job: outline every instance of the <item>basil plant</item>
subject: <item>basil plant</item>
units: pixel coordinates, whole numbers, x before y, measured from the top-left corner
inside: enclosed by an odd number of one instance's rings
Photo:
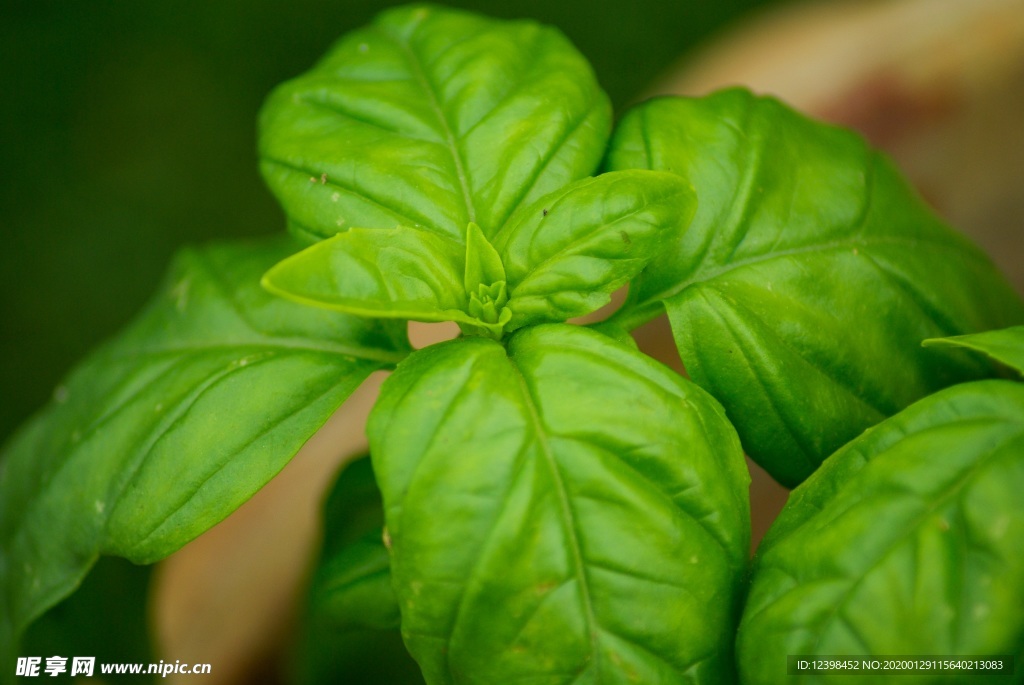
[[[635,106],[617,122],[589,64],[559,31],[530,21],[500,21],[438,7],[403,7],[342,38],[312,70],[273,91],[260,116],[260,171],[286,213],[288,232],[268,239],[188,249],[178,256],[159,294],[134,323],[72,371],[46,407],[7,443],[0,469],[0,679],[11,679],[22,636],[32,623],[75,591],[103,555],[150,565],[212,527],[258,491],[372,372],[391,369],[366,428],[371,455],[342,472],[326,509],[327,540],[310,591],[303,640],[318,642],[321,665],[299,669],[303,681],[347,682],[345,659],[324,660],[355,640],[410,654],[416,665],[400,681],[451,684],[779,683],[791,655],[972,654],[1024,657],[1024,388],[1014,370],[1024,369],[1024,304],[981,251],[931,213],[886,158],[850,132],[809,120],[778,101],[735,88],[701,98],[661,98]],[[752,563],[746,454],[795,492]],[[687,378],[638,351],[630,331],[666,311]],[[458,323],[460,337],[413,351],[405,335],[408,321]],[[622,307],[596,325],[566,323],[600,308],[628,284]],[[965,672],[917,682],[975,682]]]

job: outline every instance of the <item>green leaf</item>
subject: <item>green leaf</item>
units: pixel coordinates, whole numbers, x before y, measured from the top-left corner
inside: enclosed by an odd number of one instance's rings
[[[784,682],[787,655],[882,655],[887,654],[1016,655],[1018,665],[1024,652],[1024,501],[1024,384],[995,380],[960,385],[930,396],[872,429],[837,452],[794,493],[760,548],[737,645],[742,682],[752,685]],[[972,672],[941,681],[953,683],[980,682]],[[814,683],[848,683],[845,676],[816,676]]]
[[[925,340],[922,346],[935,348],[958,347],[978,351],[1024,375],[1024,326],[1017,326],[1008,328],[969,335]]]
[[[324,509],[325,530],[322,555],[315,572],[309,596],[309,605],[292,660],[293,677],[288,681],[310,685],[324,683],[384,683],[395,685],[424,683],[419,668],[403,646],[398,628],[400,617],[397,601],[391,585],[389,554],[382,537],[384,519],[382,502],[368,457],[345,465],[330,494]]]
[[[465,246],[419,229],[400,227],[392,229],[353,229],[315,244],[275,265],[263,278],[263,286],[269,291],[300,303],[361,316],[430,322],[455,321],[467,332],[499,338],[511,314],[503,307],[507,299],[504,279],[487,285],[480,283],[468,293],[464,285],[472,277],[503,276],[500,260],[477,226],[471,223],[467,227],[468,241]]]
[[[668,98],[649,101],[626,114],[613,140],[607,163],[610,169],[642,168],[672,171],[692,183],[700,200],[695,219],[680,241],[665,251],[631,284],[628,302],[609,325],[632,328],[666,309],[688,374],[723,403],[749,454],[785,485],[800,483],[830,453],[865,429],[931,392],[954,383],[992,374],[991,365],[968,357],[921,350],[920,340],[1005,327],[1024,321],[1024,305],[983,253],[936,218],[901,178],[891,163],[852,133],[805,119],[772,98],[758,98],[743,90],[728,90],[703,99]]]
[[[370,460],[364,457],[346,466],[335,484],[325,507],[325,536],[323,552],[314,576],[310,597],[310,619],[314,631],[324,630],[341,631],[361,628],[384,629],[399,627],[399,609],[391,584],[389,554],[383,541],[384,516],[380,493],[373,476]]]
[[[610,127],[610,105],[586,61],[559,31],[528,21],[496,21],[465,12],[430,6],[413,6],[388,10],[367,27],[345,36],[312,71],[277,88],[266,103],[260,119],[260,157],[263,176],[285,209],[292,230],[309,239],[329,238],[343,228],[419,227],[461,243],[467,223],[479,223],[488,237],[500,229],[515,209],[573,181],[593,173],[601,159]]]
[[[275,265],[264,277],[263,284],[269,291],[297,302],[362,316],[436,322],[465,319],[466,300],[462,285],[463,248],[459,244],[418,229],[399,227],[391,229],[353,229],[313,245]]]
[[[748,477],[737,437],[717,403],[699,388],[636,351],[588,329],[558,324],[525,328],[510,338],[507,348],[483,338],[465,338],[426,348],[410,356],[385,383],[367,428],[392,545],[392,575],[401,608],[403,637],[430,684],[459,683],[691,682],[720,684],[733,681],[732,641],[749,541]]]
[[[0,464],[0,657],[11,652],[19,635],[32,620],[73,591],[100,554],[125,557],[137,563],[149,563],[166,556],[231,513],[276,474],[341,403],[372,371],[392,365],[407,353],[401,329],[299,306],[271,296],[258,287],[261,273],[296,247],[294,240],[277,238],[256,243],[183,251],[154,302],[129,328],[82,363],[55,392],[53,401],[8,444]]]
[[[510,293],[509,309],[513,312],[508,330],[539,322],[559,322],[594,311],[608,302],[611,293],[639,273],[658,252],[677,240],[680,230],[691,218],[696,205],[693,191],[684,180],[667,173],[629,171],[606,174],[577,182],[548,195],[518,213],[494,239],[505,267]]]

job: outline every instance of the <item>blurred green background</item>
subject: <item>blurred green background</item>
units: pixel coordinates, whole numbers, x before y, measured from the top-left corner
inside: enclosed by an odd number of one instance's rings
[[[176,248],[183,244],[282,230],[284,218],[256,173],[254,120],[262,100],[274,85],[307,69],[339,35],[366,22],[388,3],[365,0],[292,0],[66,1],[8,3],[0,23],[0,169],[0,228],[5,239],[0,257],[0,441],[5,441],[17,425],[45,403],[52,390],[77,360],[124,324],[152,293]],[[479,0],[448,3],[502,17],[530,17],[559,26],[591,61],[619,112],[647,83],[688,50],[738,16],[778,0],[585,0],[510,0],[502,3]]]

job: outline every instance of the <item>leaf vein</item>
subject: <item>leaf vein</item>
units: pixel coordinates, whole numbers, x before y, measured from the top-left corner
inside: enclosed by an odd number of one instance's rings
[[[573,563],[579,584],[592,655],[597,665],[596,678],[600,682],[600,670],[598,656],[598,634],[599,628],[592,603],[580,537],[571,501],[556,458],[548,441],[545,427],[541,419],[531,390],[527,380],[513,359],[510,366],[515,372],[524,404],[528,411],[533,434],[540,448],[540,454],[549,470],[562,514],[562,522],[567,536]]]
[[[240,454],[278,428],[281,424],[307,408],[314,405],[337,389],[337,385],[331,382],[319,395],[304,404],[291,409],[283,416],[250,438],[233,452],[232,456],[221,463],[211,472],[204,477],[181,503],[161,519],[142,540],[136,543],[136,547],[143,546],[158,532],[162,526],[176,514],[186,507],[194,496],[210,481],[220,473]],[[239,367],[221,375],[201,389],[178,414],[173,421],[151,440],[145,451],[147,456],[154,446],[171,430],[180,423],[203,395],[242,367]],[[250,368],[255,365],[275,359],[276,355],[269,355],[244,368]],[[134,479],[136,469],[132,475]]]
[[[459,183],[469,222],[477,222],[477,216],[468,179],[464,166],[463,154],[453,131],[447,115],[440,102],[437,89],[424,68],[423,60],[407,42],[387,31],[381,33],[404,53],[411,72],[425,94],[429,104],[443,131],[447,149],[451,156]]]
[[[393,217],[397,225],[412,226],[420,226],[440,236],[450,237],[449,233],[435,225],[433,221],[418,212],[412,212],[408,215],[402,214],[386,204],[384,200],[376,198],[364,190],[355,188],[341,183],[337,178],[327,177],[324,181],[324,185],[335,188],[358,199],[369,203]],[[285,169],[297,175],[304,177],[316,178],[320,173],[297,164],[276,158],[263,156],[262,161],[266,164],[274,165]],[[320,240],[326,236],[318,232],[315,236]],[[412,207],[403,207],[402,211],[409,212]],[[368,226],[367,228],[391,228],[380,226]]]

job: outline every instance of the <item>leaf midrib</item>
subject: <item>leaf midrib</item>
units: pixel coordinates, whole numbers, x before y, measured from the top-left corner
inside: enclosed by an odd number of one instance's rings
[[[954,483],[934,501],[929,504],[908,523],[906,529],[915,533],[931,517],[972,483],[978,475],[992,465],[993,454],[999,455],[1007,445],[1024,438],[1024,429],[1009,433],[999,445],[981,458],[967,470],[965,474]],[[856,591],[872,571],[883,561],[901,547],[916,538],[912,534],[895,537],[889,545],[865,566],[860,574],[843,594],[843,599],[835,605],[826,617],[818,624],[824,626],[837,619],[848,620],[840,613],[852,599]],[[977,417],[955,423],[959,425],[975,423],[987,424],[994,423],[1004,423],[1004,420],[994,420],[990,417]],[[815,643],[808,653],[815,653],[825,632],[823,628],[818,633]],[[880,455],[873,455],[864,466],[866,467]],[[785,569],[781,569],[788,575],[793,576]]]
[[[875,180],[877,155],[872,155],[866,160],[865,197],[857,215],[849,224],[847,236],[841,239],[764,253],[736,261],[730,260],[751,230],[750,226],[745,230],[725,261],[711,268],[703,268],[708,253],[715,241],[711,240],[704,247],[698,259],[698,267],[694,275],[678,284],[673,284],[649,297],[635,307],[638,311],[650,310],[653,303],[663,302],[680,294],[693,285],[712,281],[726,274],[745,268],[792,256],[871,247],[885,245],[903,245],[913,249],[924,245],[936,250],[954,250],[975,261],[984,260],[977,252],[962,249],[962,245],[942,241],[935,236],[919,236],[908,238],[894,235],[888,236],[864,236],[863,231],[872,214],[876,199]],[[754,175],[751,164],[741,188],[742,210],[730,212],[730,229],[724,234],[733,235],[736,231],[737,225],[748,217],[752,206],[749,200]],[[655,307],[654,314],[660,313],[661,307]],[[760,145],[755,150],[762,151]],[[756,159],[760,163],[760,153]]]
[[[518,293],[519,289],[537,278],[539,274],[544,277],[542,270],[546,268],[552,263],[566,256],[576,256],[579,250],[588,247],[587,243],[595,238],[600,239],[605,231],[633,218],[648,210],[653,203],[645,203],[644,205],[631,210],[607,222],[602,222],[591,230],[577,237],[555,252],[544,258],[529,269],[523,278],[519,282],[512,286],[514,292]],[[613,258],[604,258],[610,262],[619,262],[643,260],[643,255]],[[539,230],[531,238],[531,251],[537,234]],[[544,296],[548,292],[541,290],[537,293]],[[586,252],[582,252],[585,257]],[[526,294],[530,294],[529,289]]]
[[[923,238],[905,238],[894,236],[885,237],[879,236],[871,238],[851,238],[772,252],[751,257],[706,270],[699,270],[696,275],[675,286],[671,286],[648,298],[648,302],[666,300],[678,295],[692,285],[711,282],[728,273],[747,267],[770,262],[774,260],[796,255],[819,253],[843,250],[850,250],[885,245],[901,245],[910,248],[920,248],[923,244],[936,249],[960,251],[960,246]],[[979,256],[971,252],[964,252],[962,256],[970,256],[976,260]]]
[[[230,456],[219,464],[197,484],[190,494],[176,507],[161,518],[142,539],[136,541],[131,550],[137,552],[140,548],[144,549],[151,539],[160,533],[166,523],[188,506],[203,487],[220,474],[241,454],[245,453],[258,441],[264,438],[301,412],[320,403],[323,399],[335,391],[336,385],[330,384],[320,394],[274,421],[257,434],[253,435]],[[109,523],[123,499],[125,493],[158,442],[183,420],[203,395],[240,369],[232,369],[213,378],[185,401],[178,404],[176,414],[168,424],[149,440],[142,452],[142,457],[137,461],[128,478],[115,499],[116,503],[104,523],[104,537],[109,540]],[[126,555],[130,552],[125,550]]]
[[[528,417],[544,460],[550,471],[561,510],[564,528],[569,538],[570,551],[576,571],[575,575],[580,587],[583,600],[588,635],[591,651],[591,658],[587,660],[587,665],[593,665],[596,682],[600,682],[600,664],[598,638],[598,623],[593,606],[574,514],[567,489],[554,454],[548,441],[545,427],[542,422],[527,380],[513,358],[508,359],[515,375],[523,402],[528,411]]]
[[[419,56],[409,44],[385,30],[381,30],[381,34],[399,48],[405,55],[413,76],[426,96],[427,102],[440,125],[443,133],[445,146],[452,157],[467,213],[468,222],[477,222],[477,215],[464,165],[462,154],[446,113],[442,107],[435,88],[424,69]]]

